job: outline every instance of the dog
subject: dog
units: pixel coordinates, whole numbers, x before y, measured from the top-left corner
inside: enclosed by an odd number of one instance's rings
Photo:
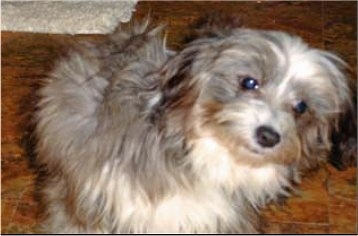
[[[45,166],[48,176],[43,192],[47,209],[46,231],[54,233],[258,233],[258,211],[268,203],[290,195],[290,189],[299,182],[302,172],[315,166],[326,159],[331,147],[330,135],[340,116],[351,105],[349,88],[345,72],[346,63],[333,53],[310,47],[301,38],[284,32],[241,28],[215,28],[188,43],[180,50],[175,51],[167,48],[162,26],[153,27],[146,21],[127,28],[120,26],[99,43],[80,43],[64,58],[57,63],[46,84],[41,90],[36,117],[37,150],[39,162]]]

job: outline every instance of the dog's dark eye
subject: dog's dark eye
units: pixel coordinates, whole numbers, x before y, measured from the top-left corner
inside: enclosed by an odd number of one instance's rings
[[[245,77],[241,80],[241,87],[246,90],[255,90],[259,88],[259,84],[257,80],[256,79],[249,76]]]
[[[302,114],[306,111],[308,107],[305,101],[299,101],[293,108],[296,113]]]

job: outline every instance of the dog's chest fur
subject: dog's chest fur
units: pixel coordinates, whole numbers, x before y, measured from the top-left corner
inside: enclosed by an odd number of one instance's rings
[[[194,180],[190,189],[178,188],[175,192],[170,192],[156,204],[152,204],[140,195],[134,196],[137,190],[129,191],[122,191],[131,189],[129,180],[120,175],[108,177],[108,168],[103,168],[100,177],[96,177],[93,183],[88,186],[87,190],[92,195],[93,203],[100,194],[106,194],[106,205],[113,208],[114,212],[111,224],[120,227],[113,231],[124,232],[152,232],[161,233],[189,231],[194,232],[227,232],[231,230],[246,228],[250,232],[254,231],[254,227],[248,215],[252,214],[252,206],[261,207],[270,198],[275,199],[287,184],[287,180],[289,172],[287,167],[272,164],[264,167],[252,167],[235,164],[235,159],[226,148],[222,146],[211,137],[204,137],[192,141],[193,149],[189,155],[195,172],[201,175]],[[121,228],[129,225],[122,222],[143,222],[143,224],[132,225],[133,228]],[[100,181],[106,179],[110,181]]]
[[[276,164],[269,164],[262,166],[256,166],[244,165],[238,162],[236,157],[232,155],[228,149],[222,145],[212,137],[204,137],[194,141],[194,148],[191,154],[194,168],[198,168],[198,173],[207,173],[203,177],[202,181],[206,181],[211,184],[217,187],[222,188],[229,193],[233,193],[238,189],[245,189],[242,193],[253,205],[260,206],[266,202],[267,198],[274,200],[278,194],[282,192],[282,188],[289,185],[290,171],[289,167]]]

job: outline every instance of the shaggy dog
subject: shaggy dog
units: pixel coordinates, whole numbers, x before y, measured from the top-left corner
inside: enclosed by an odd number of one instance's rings
[[[126,29],[119,27],[103,42],[96,44],[82,44],[74,48],[67,57],[61,60],[49,77],[49,83],[41,90],[37,116],[38,159],[46,166],[49,176],[44,190],[48,213],[46,224],[47,231],[58,233],[257,233],[257,210],[267,203],[288,195],[293,183],[298,182],[301,171],[325,159],[330,149],[330,134],[340,115],[350,104],[350,94],[343,68],[346,63],[331,53],[310,47],[299,38],[283,32],[246,29],[216,29],[190,42],[178,53],[167,49],[162,34],[162,27],[152,28],[146,23]]]

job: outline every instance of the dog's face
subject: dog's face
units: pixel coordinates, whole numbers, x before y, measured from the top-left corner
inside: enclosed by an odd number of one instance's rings
[[[167,66],[167,70],[173,70],[167,82],[167,94],[176,94],[174,105],[177,109],[190,107],[193,120],[187,119],[184,125],[192,124],[195,135],[207,134],[230,150],[237,161],[253,164],[262,164],[268,162],[276,162],[286,164],[296,161],[302,157],[313,158],[321,157],[330,149],[329,133],[340,112],[347,106],[349,99],[349,91],[344,74],[339,70],[344,63],[337,57],[330,53],[315,49],[309,47],[298,38],[284,33],[267,31],[237,30],[228,35],[194,41],[190,46],[185,49]]]

